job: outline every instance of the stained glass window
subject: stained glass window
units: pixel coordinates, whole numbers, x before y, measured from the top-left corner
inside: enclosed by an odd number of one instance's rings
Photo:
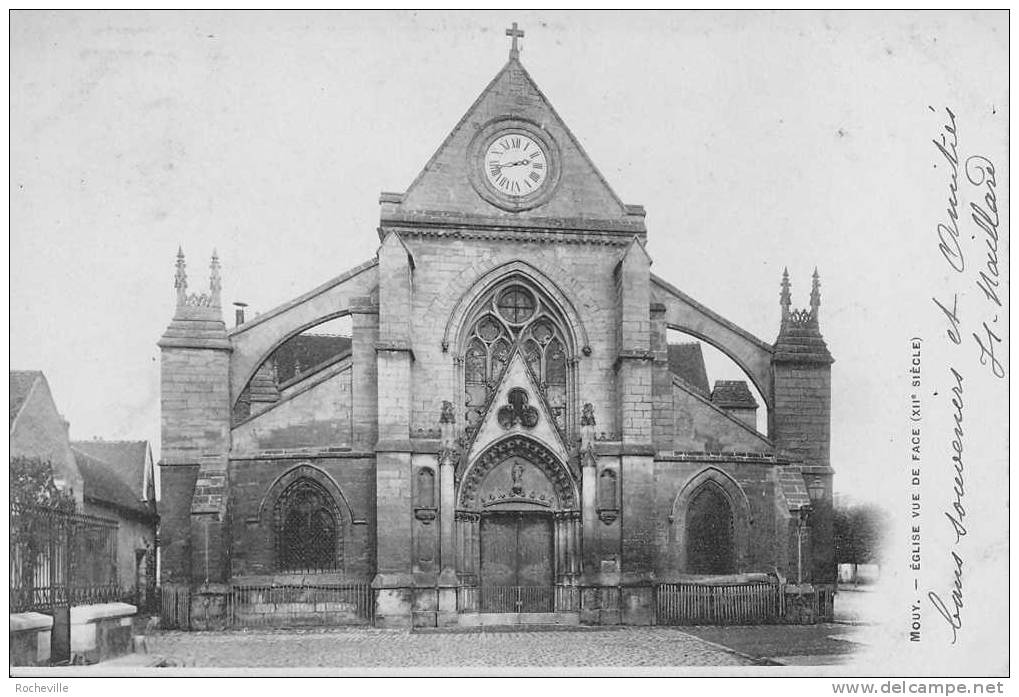
[[[487,350],[484,344],[480,341],[476,339],[471,342],[465,358],[465,372],[467,383],[484,383],[487,375]]]
[[[509,358],[516,347],[548,402],[552,417],[559,429],[565,431],[567,420],[568,353],[561,324],[554,312],[541,295],[517,282],[497,288],[479,302],[464,354],[465,413],[468,429],[477,428],[490,398],[508,364]]]
[[[278,568],[282,571],[308,572],[334,570],[342,567],[341,548],[342,532],[332,497],[318,484],[312,480],[301,478],[290,485],[278,499],[275,508]]]
[[[530,319],[534,312],[535,308],[534,298],[527,290],[520,286],[512,286],[500,294],[497,306],[500,314],[508,321],[512,323],[520,323]]]

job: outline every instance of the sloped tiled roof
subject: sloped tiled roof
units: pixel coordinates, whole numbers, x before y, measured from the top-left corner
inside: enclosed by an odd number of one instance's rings
[[[83,491],[84,497],[100,504],[107,504],[138,513],[147,514],[152,514],[153,510],[138,498],[132,491],[128,484],[121,479],[110,465],[74,448],[75,459],[83,480]]]
[[[9,372],[9,428],[16,418],[36,381],[44,376],[41,371],[12,371]]]
[[[112,469],[120,479],[128,485],[137,498],[144,498],[144,471],[148,446],[147,441],[111,441],[95,439],[86,441],[74,441],[70,443],[72,448],[93,458],[100,460]]]
[[[717,406],[724,408],[757,408],[759,405],[750,391],[746,381],[740,380],[717,380],[711,393],[711,401]]]
[[[279,384],[289,381],[295,376],[295,367],[299,362],[302,374],[328,360],[349,351],[351,347],[351,337],[335,335],[328,335],[304,334],[292,338],[279,347],[273,354],[277,369],[277,380]]]
[[[710,391],[701,345],[695,342],[668,345],[668,361],[670,371],[686,383],[707,397]]]

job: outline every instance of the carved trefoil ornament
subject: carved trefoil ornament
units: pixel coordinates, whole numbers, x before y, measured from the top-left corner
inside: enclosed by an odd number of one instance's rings
[[[518,425],[528,428],[533,428],[537,425],[539,416],[537,409],[529,404],[529,396],[523,388],[513,388],[507,395],[507,404],[501,407],[497,414],[498,421],[503,428],[508,429]]]

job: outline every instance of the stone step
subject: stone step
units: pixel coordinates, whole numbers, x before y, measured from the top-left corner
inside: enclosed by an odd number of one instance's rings
[[[554,612],[552,613],[463,613],[458,616],[459,626],[469,627],[478,626],[509,626],[522,625],[571,626],[580,624],[580,618],[579,613],[571,612]]]

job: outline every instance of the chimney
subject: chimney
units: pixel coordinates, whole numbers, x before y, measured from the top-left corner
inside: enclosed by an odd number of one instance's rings
[[[247,303],[241,302],[234,302],[235,310],[235,326],[239,326],[245,322],[245,312],[244,308],[247,307]]]

